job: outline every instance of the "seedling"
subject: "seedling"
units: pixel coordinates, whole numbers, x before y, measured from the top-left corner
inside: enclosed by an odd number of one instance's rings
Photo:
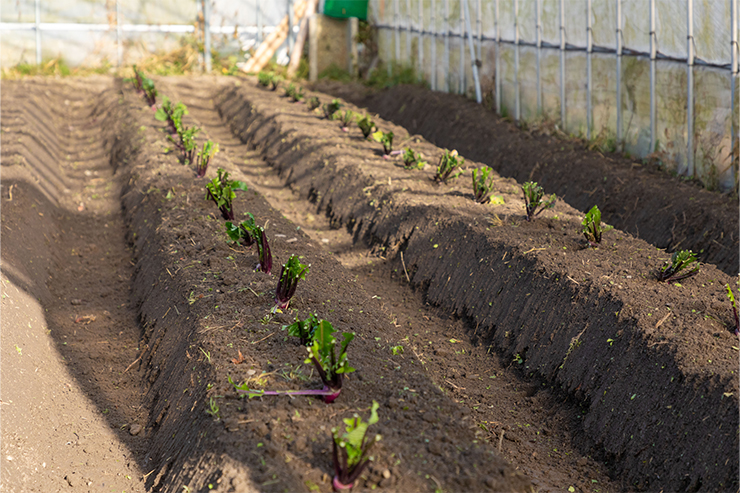
[[[474,194],[474,200],[479,203],[485,203],[489,200],[489,196],[493,189],[495,177],[491,168],[487,166],[485,166],[479,169],[474,169],[472,172],[473,190]]]
[[[231,221],[226,221],[225,225],[227,233],[230,239],[238,243],[241,241],[243,245],[248,247],[252,245],[256,242],[256,238],[253,236],[253,232],[255,232],[257,227],[254,217],[251,213],[247,213],[248,218],[238,226],[234,225]]]
[[[134,73],[134,77],[129,79],[129,78],[123,80],[126,82],[131,82],[138,94],[144,92],[143,85],[143,81],[144,75],[137,67],[134,63],[133,67]]]
[[[553,194],[544,201],[544,192],[541,186],[538,185],[537,182],[525,182],[521,187],[524,195],[527,221],[531,221],[544,210],[554,207],[557,195]]]
[[[585,216],[582,222],[583,229],[583,233],[590,246],[597,248],[601,242],[602,237],[602,233],[613,229],[613,227],[602,223],[601,220],[601,213],[598,207],[595,204]]]
[[[299,281],[305,279],[305,276],[308,274],[310,265],[300,264],[299,257],[295,255],[291,255],[287,262],[283,264],[275,295],[275,300],[276,304],[273,310],[283,310],[288,308],[290,301],[296,290]]]
[[[264,227],[258,226],[254,221],[253,215],[249,214],[249,219],[240,223],[240,229],[243,228],[254,241],[257,245],[258,248],[259,262],[255,268],[255,270],[260,270],[268,275],[271,273],[272,263],[272,257],[266,232],[267,222]]]
[[[390,131],[386,133],[379,130],[372,134],[375,141],[380,143],[383,145],[384,155],[390,155],[392,151],[392,145],[394,134]]]
[[[265,87],[269,87],[271,83],[273,75],[272,73],[268,72],[260,71],[258,74],[258,82],[261,86]]]
[[[180,160],[184,165],[188,165],[194,162],[195,155],[197,150],[197,144],[195,140],[195,137],[200,130],[198,127],[192,127],[183,130],[182,126],[179,133],[181,148],[181,155]]]
[[[172,135],[178,134],[181,130],[182,126],[182,116],[188,114],[187,108],[183,103],[179,102],[175,105],[165,96],[162,101],[162,106],[156,110],[155,117],[156,119],[163,122],[167,122],[168,126],[168,132]]]
[[[347,131],[348,131],[350,126],[355,120],[355,113],[350,110],[345,110],[345,111],[342,116],[342,130],[346,132]]]
[[[671,258],[671,261],[666,263],[658,272],[657,277],[660,282],[674,283],[695,275],[699,272],[700,266],[696,255],[690,250],[682,250],[674,253]]]
[[[237,386],[229,376],[228,381],[234,386],[236,391],[246,395],[250,398],[272,395],[273,396],[285,395],[289,396],[304,395],[322,396],[326,403],[331,403],[338,397],[341,391],[343,374],[356,371],[348,365],[346,351],[348,345],[355,336],[355,333],[343,333],[344,337],[338,359],[335,355],[335,348],[336,340],[333,336],[334,331],[332,326],[327,320],[321,320],[314,332],[312,345],[308,348],[309,356],[304,363],[313,362],[318,371],[324,385],[322,389],[278,391],[269,391],[249,388],[248,381]]]
[[[342,105],[340,101],[334,98],[331,103],[327,103],[323,104],[322,108],[324,115],[327,119],[331,120],[335,119],[336,112],[337,114]]]
[[[332,484],[336,491],[352,488],[355,482],[368,464],[372,459],[368,454],[373,445],[381,439],[381,435],[377,434],[372,438],[367,438],[367,431],[370,425],[376,424],[379,420],[377,412],[379,404],[373,400],[368,421],[364,423],[359,415],[355,413],[353,418],[343,418],[347,430],[340,437],[338,428],[332,428],[333,442],[333,460],[335,473]]]
[[[319,325],[319,319],[315,313],[309,315],[306,319],[302,321],[296,318],[294,323],[287,326],[288,334],[291,336],[299,338],[302,345],[308,345],[312,343],[313,335],[316,329]]]
[[[458,177],[463,171],[462,166],[464,163],[464,158],[461,157],[456,150],[451,151],[445,150],[443,155],[441,156],[434,179],[435,182],[440,183],[440,182],[445,183],[451,178],[453,179]]]
[[[358,126],[361,130],[363,134],[364,138],[368,138],[372,133],[375,128],[375,125],[373,121],[369,119],[369,118],[366,114],[363,118],[358,121]]]
[[[415,169],[422,170],[426,166],[427,162],[422,160],[421,154],[415,152],[410,148],[405,148],[402,158],[404,163],[404,168],[408,170]]]
[[[248,189],[247,184],[241,181],[229,179],[229,173],[220,168],[217,171],[217,177],[206,185],[207,190],[206,199],[210,199],[214,201],[219,209],[224,220],[234,221],[234,216],[232,205],[233,199],[236,197],[235,190],[240,190],[245,191]]]
[[[158,92],[155,87],[154,82],[149,78],[143,75],[142,82],[142,86],[144,93],[145,98],[150,107],[155,107],[156,103],[156,99]]]
[[[293,102],[297,102],[304,97],[303,90],[302,88],[298,88],[292,83],[290,83],[285,90],[285,96],[290,97]]]
[[[201,177],[205,176],[210,161],[215,154],[219,151],[219,147],[217,143],[213,143],[211,140],[207,140],[203,146],[202,150],[198,154],[198,159],[197,163],[196,168],[197,177]]]
[[[315,96],[310,98],[307,101],[307,105],[309,110],[312,111],[319,107],[321,103],[318,97]]]
[[[729,284],[726,284],[727,294],[728,292],[728,297],[731,301],[735,322],[735,327],[733,332],[736,336],[740,335],[740,317],[738,311],[737,303],[731,287]]]
[[[214,418],[215,422],[220,420],[220,408],[217,404],[215,400],[211,397],[209,401],[209,409],[206,410],[206,413],[210,415]]]

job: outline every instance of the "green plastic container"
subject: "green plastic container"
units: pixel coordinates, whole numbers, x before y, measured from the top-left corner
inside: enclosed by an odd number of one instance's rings
[[[340,18],[345,18],[356,17],[362,20],[367,20],[368,0],[325,0],[325,2],[323,14],[331,17]]]

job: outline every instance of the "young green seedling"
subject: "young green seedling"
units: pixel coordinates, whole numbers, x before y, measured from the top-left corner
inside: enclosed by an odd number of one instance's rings
[[[313,335],[320,322],[316,313],[314,313],[309,315],[306,319],[302,321],[296,318],[294,323],[287,326],[288,334],[291,336],[299,338],[302,345],[308,345],[312,343]]]
[[[276,288],[275,299],[276,304],[272,311],[287,309],[291,299],[295,292],[299,281],[304,279],[308,273],[310,265],[300,264],[299,257],[295,255],[291,255],[287,262],[283,264],[279,280]]]
[[[205,176],[210,161],[213,157],[219,150],[219,146],[217,143],[213,143],[211,140],[207,140],[204,144],[202,150],[198,153],[198,157],[197,161],[196,168],[197,177],[201,177]]]
[[[195,137],[200,130],[198,127],[195,127],[184,129],[181,126],[179,134],[181,147],[181,155],[180,160],[182,164],[187,165],[194,163],[194,160],[197,149],[197,144],[195,140]]]
[[[525,182],[521,188],[524,195],[527,221],[531,221],[544,210],[554,207],[557,195],[553,194],[544,201],[544,192],[541,186],[538,185],[537,182]]]
[[[602,236],[601,234],[614,228],[601,222],[601,213],[598,207],[595,204],[585,216],[582,222],[583,229],[582,231],[590,246],[597,248],[601,242]]]
[[[404,168],[408,170],[414,169],[423,170],[427,163],[427,162],[422,160],[421,154],[415,152],[410,148],[405,148],[402,156],[404,164]]]
[[[168,126],[168,132],[172,135],[179,134],[182,130],[182,117],[188,114],[188,111],[186,107],[183,103],[179,102],[175,105],[165,96],[162,101],[162,105],[155,114],[156,119],[163,122],[167,122]]]
[[[358,126],[361,130],[363,134],[364,138],[368,138],[373,132],[375,128],[375,125],[373,121],[369,119],[369,118],[366,114],[363,118],[358,121]]]
[[[133,65],[134,77],[132,78],[128,78],[124,79],[124,82],[131,82],[135,90],[140,94],[144,92],[143,85],[143,80],[144,76],[142,72],[138,70],[137,66],[135,64]]]
[[[387,132],[383,132],[379,130],[372,135],[375,141],[380,143],[383,145],[384,155],[390,155],[392,152],[392,146],[394,135],[392,131]]]
[[[374,444],[381,440],[381,435],[377,434],[372,438],[368,438],[367,433],[368,427],[380,421],[377,412],[379,404],[373,400],[368,421],[364,423],[356,412],[352,418],[345,418],[346,431],[340,435],[338,428],[332,428],[333,442],[333,460],[335,473],[332,484],[336,491],[352,488],[355,482],[368,464],[372,459],[368,454]]]
[[[345,111],[342,116],[341,121],[342,119],[342,130],[348,133],[350,125],[355,121],[355,113],[350,110],[345,110]]]
[[[262,71],[261,70],[258,74],[258,84],[264,87],[269,87],[271,83],[273,74],[268,72]]]
[[[495,175],[490,167],[485,166],[479,169],[474,169],[472,173],[474,200],[479,203],[485,203],[489,200],[489,196],[493,189]]]
[[[322,107],[324,114],[325,118],[330,120],[334,120],[337,113],[342,106],[341,102],[335,98],[331,103],[325,103]]]
[[[461,157],[456,150],[451,151],[445,150],[441,157],[433,180],[438,183],[447,183],[447,180],[451,178],[453,179],[458,177],[463,171],[464,158]]]
[[[282,76],[275,74],[273,74],[270,81],[270,89],[271,91],[275,91],[278,87],[283,78]]]
[[[315,96],[313,96],[307,100],[307,105],[309,110],[312,111],[319,107],[321,103],[319,98]]]
[[[235,191],[238,190],[246,191],[248,189],[247,184],[241,181],[229,179],[229,174],[220,168],[217,171],[217,177],[206,185],[207,191],[205,199],[210,199],[214,201],[219,209],[223,218],[230,221],[234,221],[234,215],[232,207],[233,200],[236,196]]]
[[[244,246],[249,247],[255,243],[256,239],[252,234],[257,231],[257,227],[254,216],[250,213],[247,213],[247,219],[237,226],[230,221],[225,221],[226,232],[230,239],[237,243],[241,242]]]
[[[321,319],[314,332],[311,346],[307,348],[310,356],[305,360],[306,364],[313,362],[324,384],[323,389],[279,391],[270,391],[254,389],[250,389],[247,382],[237,386],[229,376],[228,381],[234,386],[236,391],[247,395],[250,399],[255,397],[289,395],[287,396],[306,395],[322,396],[326,403],[331,403],[339,396],[342,386],[342,375],[356,370],[349,366],[346,351],[348,345],[355,336],[355,333],[343,333],[344,338],[338,358],[335,354],[336,340],[333,335],[334,331],[330,322]]]
[[[727,294],[728,292],[728,297],[731,301],[735,322],[735,326],[733,334],[737,336],[740,335],[740,316],[738,310],[736,299],[733,293],[731,286],[728,284],[726,284]]]
[[[693,276],[697,274],[700,269],[700,265],[695,254],[690,250],[682,250],[674,253],[671,258],[670,262],[667,262],[658,272],[657,277],[660,282],[674,283]]]

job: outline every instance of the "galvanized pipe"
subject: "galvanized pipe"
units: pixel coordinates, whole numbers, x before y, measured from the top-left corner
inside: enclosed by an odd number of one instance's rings
[[[463,3],[464,0],[459,0],[460,10],[460,38],[459,69],[458,94],[465,94],[466,90],[465,56],[464,47],[465,31],[464,27],[465,23],[465,19]]]
[[[472,31],[469,13],[470,13],[469,0],[464,0],[465,14],[468,43],[471,61],[471,65],[475,88],[476,96],[476,101],[479,105],[482,101],[482,97],[480,83],[476,58],[473,43]]]
[[[256,40],[258,45],[262,43],[263,39],[263,22],[261,6],[261,0],[256,0],[256,5],[257,29]]]
[[[737,86],[738,64],[738,33],[737,29],[738,21],[738,0],[731,0],[731,150],[732,162],[731,171],[733,182],[737,179],[735,172],[735,166],[738,166],[738,161],[736,156],[736,152],[740,138],[738,131],[737,115],[735,110],[737,102]]]
[[[656,97],[655,93],[656,77],[656,62],[657,42],[655,29],[656,19],[656,7],[655,0],[650,0],[649,8],[650,26],[650,134],[651,138],[650,143],[649,154],[656,151],[657,134],[656,123]]]
[[[35,0],[35,25],[36,59],[36,64],[40,65],[42,61],[41,40],[41,33],[40,26],[41,22],[40,15],[40,0]]]
[[[693,25],[693,0],[687,0],[687,134],[687,172],[688,176],[693,177],[695,173],[694,166],[694,89],[693,76],[694,54]]]
[[[622,41],[622,11],[621,0],[616,0],[616,136],[617,144],[621,146],[623,138],[622,131],[622,115],[621,92],[621,81]]]
[[[395,45],[395,62],[398,63],[401,57],[400,52],[400,42],[399,9],[399,0],[394,0],[394,23],[395,37],[394,41]]]
[[[496,95],[495,93],[496,111],[500,116],[502,113],[502,100],[501,93],[502,87],[500,63],[500,47],[501,49],[499,21],[500,16],[499,5],[499,0],[495,0],[495,36],[496,42],[495,65],[495,87]]]
[[[423,34],[424,30],[423,13],[423,0],[418,0],[419,24],[418,51],[419,80],[424,80],[423,63]]]
[[[592,136],[593,119],[592,96],[593,89],[592,84],[592,53],[593,49],[592,14],[592,0],[587,0],[587,72],[587,139],[590,140]]]
[[[295,24],[294,15],[293,0],[287,0],[288,18],[288,33],[287,37],[288,43],[288,54],[292,54],[295,40],[293,29]]]
[[[436,51],[437,43],[436,16],[436,5],[435,0],[431,0],[431,15],[430,22],[432,34],[431,45],[431,79],[430,83],[432,90],[438,90],[437,77],[437,62]]]
[[[121,20],[120,5],[120,0],[116,0],[116,31],[117,53],[117,66],[119,67],[123,66],[123,57],[122,34]]]
[[[211,49],[210,17],[210,0],[203,0],[204,33],[204,52],[205,72],[210,73],[212,68]],[[289,0],[289,8],[292,1],[293,0]]]
[[[482,11],[481,0],[477,0],[477,17],[476,21],[477,27],[477,59],[482,60],[481,56],[482,50]]]
[[[514,55],[515,83],[515,108],[514,117],[516,122],[520,122],[521,114],[520,88],[519,83],[519,39],[520,41],[518,18],[518,0],[514,0],[513,6],[514,10],[514,37],[515,51]]]
[[[543,113],[542,93],[541,76],[541,53],[542,39],[541,0],[535,0],[536,26],[536,81],[537,103],[538,116]]]
[[[449,56],[450,52],[449,31],[449,13],[450,8],[449,3],[450,0],[445,0],[444,34],[444,91],[449,93],[450,91]]]
[[[564,15],[565,11],[564,4],[564,0],[559,0],[560,39],[560,82],[561,116],[561,126],[563,131],[565,132],[566,120],[566,104],[565,99],[566,95],[565,86],[565,31],[564,21],[565,23]]]
[[[411,7],[410,0],[406,0],[406,20],[407,18],[406,27],[406,51],[405,49],[406,57],[406,62],[409,67],[411,66],[411,44],[410,40],[411,32]]]

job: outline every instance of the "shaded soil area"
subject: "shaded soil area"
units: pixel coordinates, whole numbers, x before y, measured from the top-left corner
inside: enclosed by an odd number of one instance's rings
[[[431,170],[408,171],[380,156],[379,145],[363,140],[357,128],[342,133],[337,125],[273,93],[244,83],[218,96],[216,105],[242,141],[259,148],[289,186],[314,201],[319,210],[328,214],[334,227],[347,227],[355,237],[395,260],[394,269],[403,268],[412,284],[420,288],[426,299],[467,321],[474,341],[522,364],[528,372],[556,384],[584,406],[582,446],[602,451],[615,476],[624,481],[625,488],[681,490],[733,488],[736,483],[736,463],[720,457],[735,457],[737,446],[736,426],[737,414],[737,341],[728,330],[730,314],[722,286],[732,280],[710,265],[682,287],[657,283],[653,273],[668,255],[621,231],[610,232],[601,249],[586,249],[580,234],[580,213],[563,203],[533,223],[522,221],[522,204],[514,181],[497,177],[495,189],[506,200],[503,206],[474,205],[464,179],[445,187],[431,184]],[[435,163],[442,151],[388,122],[376,119],[379,128],[393,131],[398,142],[415,140],[415,146]]]
[[[699,185],[670,176],[654,165],[641,163],[613,154],[604,154],[586,149],[578,142],[542,128],[524,131],[480,105],[461,96],[432,91],[415,86],[398,86],[384,91],[370,91],[362,85],[320,81],[316,88],[347,100],[403,127],[413,134],[418,134],[438,146],[458,150],[462,155],[491,167],[504,176],[514,177],[519,183],[530,180],[539,182],[548,193],[555,193],[574,208],[586,213],[593,205],[598,205],[605,221],[658,247],[670,251],[689,249],[700,253],[701,260],[715,265],[727,274],[736,276],[740,271],[740,256],[738,199],[736,195],[724,195],[705,190]]]

